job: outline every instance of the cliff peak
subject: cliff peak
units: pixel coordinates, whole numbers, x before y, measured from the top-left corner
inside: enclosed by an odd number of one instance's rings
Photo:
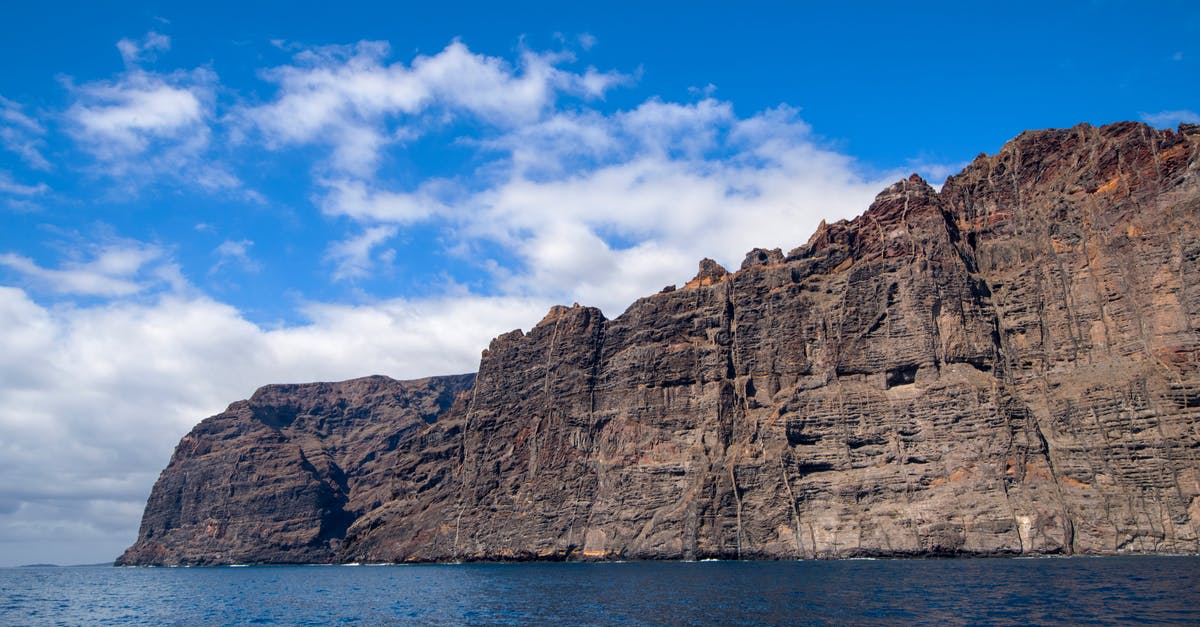
[[[889,221],[893,219],[901,218],[907,213],[915,208],[930,206],[937,193],[924,179],[914,172],[910,177],[897,181],[878,194],[863,216],[871,219]]]
[[[755,248],[746,254],[740,269],[744,270],[751,267],[772,265],[781,263],[785,260],[782,251],[780,248],[771,249]]]
[[[559,322],[565,318],[576,316],[594,316],[603,318],[603,313],[597,307],[583,306],[578,303],[573,303],[571,306],[559,305],[552,306],[543,319],[536,324],[535,328]]]
[[[712,285],[720,282],[730,275],[727,269],[717,262],[709,258],[704,258],[699,263],[699,267],[697,275],[685,284],[685,288],[692,288]]]

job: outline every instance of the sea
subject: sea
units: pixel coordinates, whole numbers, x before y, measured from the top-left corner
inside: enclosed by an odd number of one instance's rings
[[[1075,625],[1200,624],[1200,557],[1118,556],[1027,559],[863,560],[859,561],[552,563],[363,566],[273,566],[190,568],[40,567],[0,568],[0,625],[804,625],[999,625],[1070,624]]]

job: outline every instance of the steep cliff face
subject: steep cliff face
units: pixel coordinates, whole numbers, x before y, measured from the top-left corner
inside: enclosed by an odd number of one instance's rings
[[[183,438],[150,495],[136,544],[117,560],[118,564],[316,563],[338,561],[345,530],[362,513],[394,498],[397,493],[441,478],[435,464],[425,464],[432,476],[402,471],[397,444],[420,439],[420,433],[445,413],[456,395],[473,384],[473,374],[400,382],[379,375],[338,383],[266,386],[257,391],[250,400],[233,403],[225,412],[204,420]],[[439,455],[437,446],[426,446],[422,453],[431,460]]]
[[[377,427],[398,433],[371,472],[330,456],[303,464],[333,436],[305,431],[305,446],[269,421],[255,420],[236,404],[185,439],[151,497],[139,542],[122,558],[130,564],[181,561],[378,561],[489,559],[776,558],[881,555],[1167,552],[1200,552],[1200,126],[1165,132],[1129,123],[1024,133],[991,157],[982,155],[937,192],[915,176],[889,187],[859,219],[822,226],[807,244],[790,252],[754,250],[734,274],[706,259],[694,280],[638,301],[614,321],[588,307],[556,307],[533,330],[502,335],[485,351],[474,385],[431,425]],[[280,484],[275,497],[224,508],[204,494],[230,490],[229,465],[242,446],[252,448],[257,485]],[[240,525],[245,518],[270,518],[279,530],[252,542],[208,530]],[[180,503],[192,504],[186,526],[179,523]],[[245,549],[246,560],[224,553],[232,543]],[[193,464],[221,472],[184,472]],[[362,439],[359,455],[377,441]]]

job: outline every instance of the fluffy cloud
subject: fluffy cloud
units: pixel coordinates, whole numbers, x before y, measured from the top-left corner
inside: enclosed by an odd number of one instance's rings
[[[243,110],[243,118],[275,146],[317,142],[333,147],[330,164],[334,170],[365,177],[373,172],[385,147],[420,135],[426,126],[439,124],[446,116],[465,115],[489,124],[511,126],[536,120],[554,103],[558,92],[596,98],[626,77],[589,68],[582,74],[561,70],[555,65],[571,58],[564,54],[524,52],[516,69],[503,59],[476,54],[456,41],[434,56],[417,56],[409,66],[401,62],[384,64],[391,51],[385,42],[361,42],[356,45],[303,50],[295,56],[295,64],[270,70],[263,75],[280,87],[274,102]],[[422,115],[432,111],[438,114],[434,119]]]
[[[554,295],[602,306],[612,316],[632,300],[663,285],[688,279],[698,259],[709,255],[735,269],[745,252],[756,246],[791,248],[805,241],[821,218],[850,217],[864,209],[884,181],[869,180],[855,174],[846,158],[804,141],[778,148],[756,142],[740,147],[727,159],[673,158],[655,149],[640,151],[628,160],[550,181],[534,180],[517,175],[473,196],[468,231],[473,236],[503,244],[523,264],[507,281],[511,289]],[[793,130],[785,124],[777,130],[782,133]]]
[[[69,84],[74,101],[64,114],[69,132],[79,146],[94,157],[94,170],[124,182],[126,192],[135,193],[148,183],[164,179],[186,183],[211,192],[237,190],[249,200],[255,200],[256,192],[242,189],[242,182],[229,168],[211,153],[212,125],[216,118],[216,97],[217,75],[205,67],[161,73],[142,68],[142,63],[156,60],[156,52],[169,50],[170,39],[153,31],[138,41],[123,39],[117,45],[127,69],[114,78],[75,85]]]
[[[821,219],[849,218],[865,209],[877,191],[901,172],[872,177],[862,175],[850,158],[822,146],[793,109],[782,107],[743,118],[736,115],[731,104],[710,99],[684,105],[652,99],[635,108],[606,115],[593,111],[551,113],[534,122],[503,130],[480,143],[481,150],[494,156],[477,171],[453,180],[430,180],[411,193],[371,191],[367,183],[338,182],[323,204],[324,211],[366,224],[403,226],[421,220],[446,224],[447,238],[465,258],[479,263],[479,251],[497,247],[518,266],[484,258],[482,265],[496,268],[494,280],[503,292],[566,302],[577,301],[600,306],[613,316],[637,297],[690,277],[698,259],[709,256],[736,267],[745,252],[757,246],[790,248],[804,242]]]
[[[247,397],[260,383],[292,381],[339,380],[378,373],[404,378],[474,371],[482,348],[494,335],[535,322],[549,303],[517,298],[447,297],[419,301],[391,300],[367,306],[312,304],[305,307],[308,324],[268,330],[246,321],[235,308],[203,297],[166,293],[149,303],[116,302],[88,307],[42,307],[22,289],[0,286],[0,416],[0,543],[6,562],[58,561],[69,562],[109,560],[132,542],[147,493],[177,440],[201,417],[218,412],[235,399]]]
[[[388,46],[367,41],[352,47],[310,49],[297,54],[295,64],[271,70],[266,76],[280,86],[276,97],[266,105],[242,112],[276,148],[312,144],[328,146],[333,175],[317,178],[315,200],[323,213],[356,221],[363,230],[329,246],[335,280],[366,276],[376,267],[373,250],[412,224],[425,223],[441,230],[446,249],[490,272],[502,293],[599,305],[612,315],[637,297],[671,282],[686,280],[700,257],[711,256],[733,266],[754,246],[791,248],[806,240],[820,220],[850,217],[863,210],[881,187],[907,173],[896,171],[880,176],[865,176],[851,159],[823,146],[794,110],[785,106],[740,117],[731,104],[708,97],[685,104],[652,98],[629,110],[605,111],[588,102],[627,78],[618,73],[568,72],[557,65],[570,59],[562,54],[523,52],[517,65],[473,53],[457,41],[435,55],[385,66]],[[423,133],[473,151],[472,169],[447,178],[428,178],[404,188],[376,174],[382,150],[402,149],[403,140]],[[445,116],[468,115],[474,122],[469,140],[435,122]],[[562,93],[582,98],[568,107],[556,103]]]
[[[208,140],[207,126],[203,123],[209,113],[203,100],[208,98],[202,86],[212,78],[208,72],[184,73],[164,77],[135,70],[116,81],[85,84],[78,89],[78,101],[66,114],[77,126],[77,136],[99,156],[108,157],[142,153],[155,140],[175,140],[192,144],[194,148],[201,148]]]

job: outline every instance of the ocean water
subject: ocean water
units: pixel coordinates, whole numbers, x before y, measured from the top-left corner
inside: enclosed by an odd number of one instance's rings
[[[1200,624],[1200,557],[1107,557],[1103,558],[654,563],[239,567],[213,568],[127,568],[93,567],[0,569],[0,625],[217,625],[560,624],[564,625],[853,624]]]

